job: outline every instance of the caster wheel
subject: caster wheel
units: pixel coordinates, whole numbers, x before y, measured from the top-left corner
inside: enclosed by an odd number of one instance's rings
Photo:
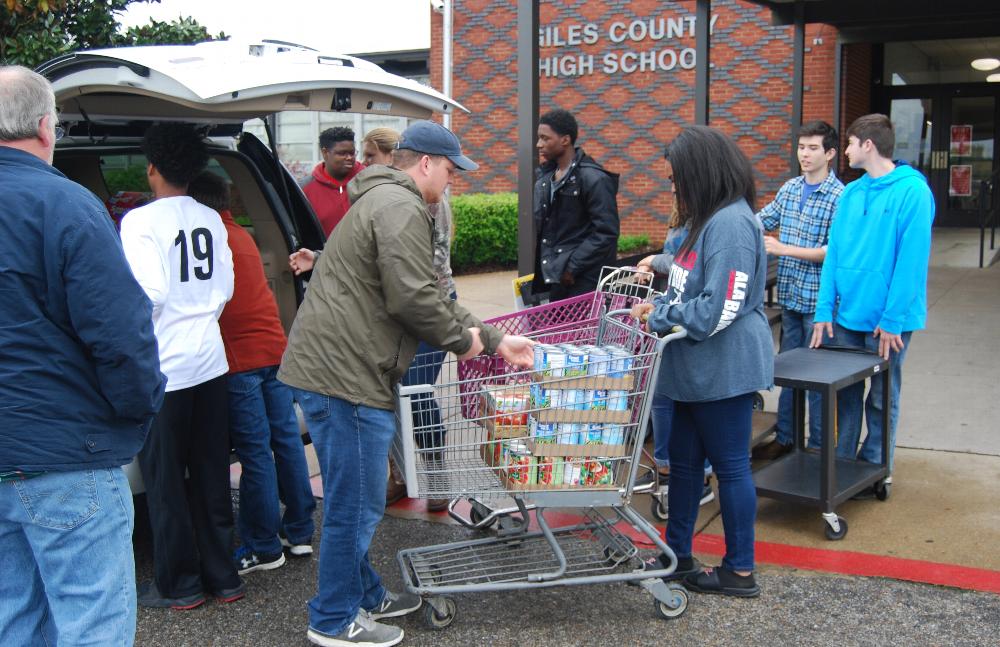
[[[429,603],[425,601],[423,610],[424,620],[427,627],[434,630],[442,630],[448,627],[453,622],[457,612],[457,604],[450,598],[441,598],[446,610],[443,614],[439,612]]]
[[[651,500],[651,513],[653,517],[661,521],[667,521],[669,517],[669,512],[666,503],[659,497],[653,496]]]
[[[627,553],[623,553],[613,548],[604,548],[603,554],[606,562],[610,565],[618,565],[628,560],[631,556]]]
[[[758,391],[753,394],[752,406],[752,410],[757,411],[764,411],[764,398]]]
[[[848,525],[845,519],[838,516],[838,520],[840,527],[839,532],[835,532],[829,524],[825,524],[825,534],[827,538],[832,541],[844,539],[848,531]]]
[[[475,503],[470,509],[469,518],[473,526],[478,526],[478,529],[482,530],[486,530],[495,525],[497,518],[495,517],[488,523],[481,526],[478,525],[487,517],[489,513],[484,513]]]
[[[891,483],[879,482],[874,487],[874,491],[876,499],[880,501],[886,501],[890,497],[891,491]]]
[[[689,599],[687,591],[682,588],[671,589],[672,599],[672,604],[668,604],[659,600],[654,599],[654,605],[657,612],[665,619],[674,619],[683,615],[687,608]]]

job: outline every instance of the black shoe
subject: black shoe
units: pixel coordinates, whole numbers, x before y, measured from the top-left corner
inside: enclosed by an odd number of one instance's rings
[[[760,596],[760,589],[753,574],[742,576],[721,566],[716,568],[711,568],[686,576],[683,581],[683,585],[689,590],[701,593],[723,595],[748,598]]]
[[[206,600],[203,594],[199,593],[175,598],[168,598],[163,596],[159,591],[154,580],[140,586],[137,592],[137,603],[139,607],[154,608],[169,608],[177,610],[190,610],[198,607],[204,604]]]
[[[633,490],[645,490],[650,489],[656,486],[663,486],[667,485],[669,473],[660,473],[655,469],[649,469],[641,476],[636,479]]]
[[[234,563],[239,575],[243,575],[260,570],[271,570],[281,567],[285,562],[285,557],[283,552],[272,554],[257,553],[245,546],[241,546],[234,555]]]
[[[242,581],[235,587],[215,591],[211,593],[219,603],[232,603],[245,597],[245,586]]]
[[[790,443],[786,445],[781,443],[776,439],[769,443],[753,448],[751,455],[752,459],[757,460],[774,460],[792,451],[794,445]]]
[[[702,571],[703,566],[696,558],[690,557],[678,558],[676,569],[673,573],[662,577],[663,582],[675,581],[684,578],[689,575],[698,573]],[[656,558],[645,561],[645,570],[660,570],[669,568],[670,564],[670,560],[664,555],[660,554]]]

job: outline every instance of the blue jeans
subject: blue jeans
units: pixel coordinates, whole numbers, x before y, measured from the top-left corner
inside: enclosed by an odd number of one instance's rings
[[[676,402],[669,448],[671,461],[670,486],[668,492],[669,519],[665,534],[666,542],[680,559],[690,557],[694,530],[703,489],[703,466],[706,458],[712,463],[718,480],[719,497],[725,535],[726,553],[722,561],[722,566],[735,571],[748,571],[754,569],[754,527],[756,512],[756,495],[750,468],[750,442],[753,393],[721,400],[702,402]]]
[[[651,417],[654,439],[654,461],[657,467],[665,470],[670,467],[669,450],[669,444],[672,421],[674,413],[674,401],[668,396],[658,391],[654,391],[651,408]],[[712,472],[712,468],[707,458],[704,464],[704,472],[706,479]]]
[[[383,600],[387,592],[369,561],[368,550],[376,528],[383,516],[388,472],[388,451],[396,430],[396,417],[392,411],[352,404],[344,400],[304,390],[296,390],[296,397],[307,419],[322,473],[324,496],[324,508],[317,594],[309,603],[310,627],[329,635],[338,635],[353,621],[360,608],[375,609]]]
[[[813,313],[804,313],[783,309],[781,322],[782,330],[779,353],[798,348],[808,348],[813,330]],[[782,388],[779,398],[777,424],[776,422],[776,438],[782,445],[790,445],[793,441],[793,420],[792,411],[793,389]],[[822,395],[810,390],[807,394],[809,417],[809,430],[808,447],[820,449],[822,432]]]
[[[837,403],[838,431],[837,457],[862,460],[878,464],[882,463],[883,421],[883,395],[884,377],[880,374],[871,377],[868,397],[864,398],[865,385],[863,381],[839,391]],[[912,332],[902,332],[903,350],[899,352],[892,351],[890,355],[891,373],[889,451],[889,471],[892,472],[901,386],[902,369]],[[878,352],[879,340],[869,332],[852,331],[835,324],[834,340],[830,343]],[[858,449],[862,423],[862,410],[867,424],[867,434],[862,446]]]
[[[311,489],[305,454],[293,405],[292,389],[276,379],[277,365],[228,375],[230,438],[242,466],[238,528],[243,544],[258,553],[275,554],[282,551],[278,532],[282,530],[291,543],[309,543],[315,530],[312,515],[316,505]],[[284,516],[280,513],[279,498],[285,505]]]
[[[133,645],[136,622],[136,591],[132,541],[134,511],[128,481],[121,467],[49,473],[27,480],[0,483],[0,638],[4,645],[32,646]]]

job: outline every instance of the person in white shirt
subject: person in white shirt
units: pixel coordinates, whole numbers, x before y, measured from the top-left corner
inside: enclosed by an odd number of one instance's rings
[[[148,158],[147,176],[156,201],[127,213],[122,221],[121,236],[125,254],[135,277],[152,303],[154,331],[158,342],[161,370],[167,377],[166,396],[138,458],[146,487],[154,550],[154,580],[138,588],[139,606],[190,609],[204,604],[206,592],[227,603],[242,598],[245,590],[230,557],[233,532],[229,477],[227,362],[218,319],[234,288],[233,262],[224,225],[218,213],[186,196],[187,184],[206,167],[209,156],[202,136],[185,124],[167,123],[151,126],[143,139],[143,151]],[[190,488],[185,488],[185,472],[190,479]]]

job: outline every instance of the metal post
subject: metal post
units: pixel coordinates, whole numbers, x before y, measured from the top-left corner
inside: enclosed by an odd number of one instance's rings
[[[711,16],[711,0],[697,0],[696,11],[696,58],[695,81],[695,123],[701,125],[708,125],[709,121],[710,36]]]
[[[444,0],[443,15],[442,46],[442,73],[443,77],[442,82],[442,90],[444,95],[448,97],[452,97],[452,50],[453,28],[453,0]],[[443,124],[446,128],[451,129],[451,112],[446,112],[443,116]]]
[[[795,3],[793,49],[793,76],[792,89],[793,93],[789,132],[792,136],[789,163],[790,175],[798,175],[799,167],[797,156],[798,139],[794,135],[798,130],[802,122],[803,108],[804,62],[805,26],[805,4],[800,0]]]
[[[535,237],[533,218],[533,200],[534,174],[537,163],[537,155],[535,145],[538,116],[539,79],[538,75],[539,61],[538,36],[539,32],[539,0],[518,0],[517,37],[518,64],[517,81],[518,95],[517,124],[518,140],[517,156],[518,174],[518,273],[523,276],[532,272],[534,267]]]

